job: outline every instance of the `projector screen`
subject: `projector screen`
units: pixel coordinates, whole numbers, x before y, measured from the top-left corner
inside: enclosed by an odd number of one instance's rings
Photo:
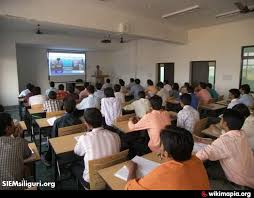
[[[86,56],[84,52],[60,52],[48,51],[48,58],[49,72],[49,76],[70,76],[83,75],[84,77],[85,72],[86,60]]]

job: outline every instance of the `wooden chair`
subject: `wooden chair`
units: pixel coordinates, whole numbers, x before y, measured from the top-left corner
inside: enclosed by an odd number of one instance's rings
[[[83,124],[78,124],[80,125],[76,125],[60,128],[58,130],[58,134],[59,138],[60,136],[64,136],[73,134],[77,133],[81,133],[86,131],[86,126]]]
[[[203,135],[202,132],[205,128],[206,130],[206,126],[208,122],[208,118],[203,118],[205,119],[202,119],[197,122],[196,123],[194,127],[193,134],[194,135],[200,137],[204,137],[204,133]]]
[[[222,96],[219,96],[218,101],[223,101],[224,99],[224,95],[220,95]]]
[[[31,105],[31,109],[39,109],[39,110],[43,109],[43,104],[37,104],[35,105]]]
[[[128,160],[128,156],[129,150],[125,150],[123,151],[118,153],[104,158],[93,160],[91,160],[87,163],[89,163],[89,168],[90,186],[90,190],[102,190],[106,188],[106,184],[103,179],[98,173],[99,170],[115,165],[126,161]]]
[[[48,118],[62,116],[64,115],[65,111],[63,110],[64,111],[50,112],[46,112],[46,118]]]

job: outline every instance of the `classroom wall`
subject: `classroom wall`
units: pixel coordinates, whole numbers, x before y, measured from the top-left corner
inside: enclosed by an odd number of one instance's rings
[[[27,83],[30,82],[36,85],[41,87],[42,93],[45,93],[45,91],[49,86],[48,70],[47,55],[47,49],[30,46],[23,46],[17,45],[17,63],[18,71],[19,87],[19,91],[23,90]],[[107,55],[111,52],[97,51],[90,52],[86,52],[87,64],[87,81],[92,82],[96,81],[92,76],[96,69],[97,64],[101,65],[101,68],[105,73],[110,75],[110,71],[109,57],[111,56]],[[74,81],[79,78],[80,78],[85,80],[85,76],[74,76],[72,77],[61,77],[58,82],[63,82]]]
[[[212,60],[216,60],[216,83],[215,85],[220,94],[228,94],[228,90],[234,87],[238,89],[240,78],[241,46],[254,45],[254,20],[252,19],[247,20],[220,25],[204,28],[196,29],[189,31],[189,43],[185,45],[170,44],[162,42],[147,40],[140,40],[127,44],[127,46],[119,51],[112,54],[112,63],[114,72],[118,71],[118,74],[124,76],[127,81],[130,76],[138,77],[145,85],[147,77],[157,82],[156,65],[157,63],[166,62],[175,62],[175,81],[181,84],[190,80],[190,61]],[[136,50],[136,55],[132,54],[132,48]],[[128,67],[127,64],[133,64]],[[136,67],[138,69],[134,72]],[[129,70],[125,68],[131,68]]]

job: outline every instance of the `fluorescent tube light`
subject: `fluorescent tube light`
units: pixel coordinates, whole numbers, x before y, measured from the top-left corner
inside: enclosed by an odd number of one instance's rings
[[[216,18],[220,18],[232,16],[240,13],[240,10],[233,10],[235,11],[231,11],[216,15]]]
[[[178,11],[163,15],[162,18],[168,18],[168,17],[180,14],[194,10],[199,8],[199,5],[194,5],[196,6],[189,7]]]

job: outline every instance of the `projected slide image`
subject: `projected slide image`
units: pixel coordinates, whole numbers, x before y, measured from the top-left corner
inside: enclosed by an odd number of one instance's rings
[[[75,53],[63,53],[49,52],[48,56],[49,58],[49,74],[50,76],[67,75],[75,75],[84,74],[85,70],[85,54]]]

